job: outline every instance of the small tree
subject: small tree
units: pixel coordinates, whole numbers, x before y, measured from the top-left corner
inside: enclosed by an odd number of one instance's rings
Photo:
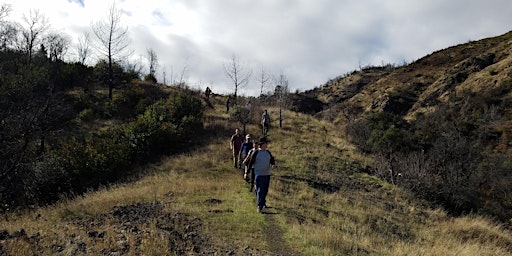
[[[23,43],[22,47],[27,55],[27,63],[31,64],[35,46],[40,44],[43,39],[43,35],[50,26],[48,18],[46,17],[37,10],[30,10],[28,17],[24,14],[22,18],[24,22],[25,26],[22,30],[22,35]]]
[[[113,84],[114,78],[114,63],[127,58],[132,52],[127,50],[130,42],[128,32],[128,28],[123,26],[121,22],[121,12],[118,11],[114,3],[110,8],[105,19],[99,21],[92,25],[93,31],[98,41],[96,48],[106,59],[108,63],[109,75],[108,79],[109,93],[108,98],[112,99]]]
[[[248,108],[241,106],[235,106],[233,111],[231,112],[230,117],[233,120],[238,122],[242,125],[243,129],[243,134],[246,134],[246,127],[249,122],[250,122],[251,118],[251,112]]]
[[[252,74],[252,70],[248,69],[240,64],[238,57],[237,58],[234,54],[231,61],[228,65],[224,65],[224,70],[226,75],[231,79],[234,84],[234,104],[237,105],[237,95],[238,89],[239,89],[244,86],[247,85]]]
[[[270,76],[266,73],[264,69],[262,67],[261,72],[258,81],[260,84],[260,96],[264,95],[263,94],[263,91],[266,85],[270,79]]]
[[[84,33],[78,37],[78,43],[76,47],[78,62],[85,65],[88,57],[89,57],[90,53],[90,45],[91,41],[89,33]]]
[[[155,51],[151,48],[149,49],[147,49],[147,57],[149,64],[149,73],[145,76],[145,80],[148,81],[155,83],[157,82],[156,75],[156,69],[158,66],[158,59]]]
[[[288,107],[289,103],[289,97],[288,99],[289,94],[288,81],[285,75],[281,73],[277,80],[277,84],[274,91],[274,95],[277,102],[276,102],[279,108],[279,127],[282,128],[282,123],[283,119],[282,114],[282,109]]]

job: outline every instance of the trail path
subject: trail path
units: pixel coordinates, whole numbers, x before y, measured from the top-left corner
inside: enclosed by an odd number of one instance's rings
[[[269,246],[268,250],[276,255],[302,255],[299,253],[294,251],[286,242],[284,238],[284,231],[280,228],[279,224],[275,218],[275,214],[279,214],[276,208],[270,208],[264,213],[266,225],[264,229],[265,234],[267,242]]]

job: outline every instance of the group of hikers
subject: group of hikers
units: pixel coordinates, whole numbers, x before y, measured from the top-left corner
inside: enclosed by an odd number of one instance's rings
[[[270,182],[271,170],[276,166],[274,158],[268,149],[268,145],[270,141],[267,137],[270,122],[270,118],[266,109],[262,116],[262,122],[261,120],[263,136],[257,140],[253,139],[250,134],[242,135],[237,127],[234,134],[230,137],[230,149],[232,150],[233,164],[236,169],[244,170],[244,180],[250,184],[250,191],[252,192],[255,185],[255,190],[257,201],[257,212],[262,213],[264,208],[267,207],[266,202],[266,198],[269,188]]]

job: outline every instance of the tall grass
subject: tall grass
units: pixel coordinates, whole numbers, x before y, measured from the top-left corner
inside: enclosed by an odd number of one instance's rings
[[[30,236],[35,236],[37,243],[19,239],[0,241],[0,249],[11,255],[58,255],[103,254],[108,247],[122,255],[170,255],[169,248],[173,243],[170,233],[162,231],[161,219],[148,217],[139,227],[140,232],[122,232],[116,219],[109,215],[115,207],[144,203],[160,205],[162,214],[185,213],[192,222],[199,222],[200,233],[209,245],[218,248],[233,248],[236,254],[245,254],[245,248],[253,248],[256,254],[270,254],[269,250],[290,250],[289,254],[319,255],[512,255],[512,236],[510,231],[484,217],[473,215],[457,218],[448,217],[443,210],[430,208],[427,203],[416,200],[408,194],[360,171],[372,161],[356,151],[344,139],[341,131],[332,125],[301,114],[286,112],[283,127],[279,129],[275,118],[270,133],[271,142],[269,148],[277,160],[278,168],[274,169],[268,200],[270,214],[256,214],[255,198],[242,178],[242,172],[232,168],[228,139],[236,125],[229,121],[222,104],[224,100],[218,99],[214,108],[208,112],[206,129],[213,129],[208,144],[191,152],[172,156],[146,167],[146,175],[131,183],[102,189],[69,199],[64,198],[56,205],[4,216],[0,222],[0,227],[11,234],[22,229]],[[284,243],[269,239],[269,232],[281,233]],[[91,229],[105,233],[101,239],[88,234]],[[248,132],[258,134],[258,124],[249,124]],[[270,113],[276,116],[277,110],[268,106]],[[328,183],[334,186],[327,189],[321,187]]]

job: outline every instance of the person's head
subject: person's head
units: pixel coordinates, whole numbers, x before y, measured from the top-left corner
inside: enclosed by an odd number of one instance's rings
[[[249,142],[251,138],[251,135],[249,134],[248,133],[245,137],[247,142]]]
[[[267,114],[267,110],[265,108],[264,113]]]
[[[239,134],[240,132],[239,128],[236,128],[235,130],[235,134]]]
[[[255,140],[253,142],[253,148],[257,149],[259,146],[259,142]]]
[[[268,147],[268,143],[271,141],[265,137],[262,137],[258,142],[259,147],[262,149],[266,149]]]

